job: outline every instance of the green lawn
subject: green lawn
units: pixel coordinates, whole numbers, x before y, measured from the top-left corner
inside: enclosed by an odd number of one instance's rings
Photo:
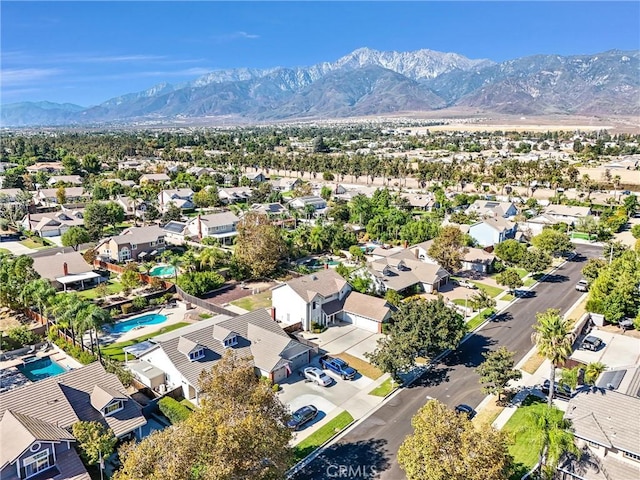
[[[472,331],[485,321],[486,318],[491,314],[493,310],[489,308],[487,308],[475,316],[470,319],[467,323],[468,331]]]
[[[31,238],[26,238],[26,239],[19,242],[19,243],[28,248],[35,249],[40,249],[51,248],[51,246],[35,240]]]
[[[248,311],[253,311],[262,308],[270,308],[272,305],[271,298],[272,290],[265,290],[267,291],[254,295],[248,296],[232,302],[230,302],[231,304],[239,307],[244,309]]]
[[[179,402],[186,407],[191,411],[195,411],[198,407],[189,400],[187,399],[183,399]]]
[[[515,268],[516,271],[520,277],[520,278],[524,278],[529,272],[527,270],[520,268]]]
[[[119,361],[125,361],[125,355],[123,348],[136,344],[158,335],[169,332],[188,325],[190,324],[186,322],[180,322],[175,324],[163,327],[157,331],[136,338],[128,341],[120,342],[115,343],[101,349],[102,354],[109,357],[114,360]]]
[[[505,301],[511,301],[515,299],[514,295],[510,294],[506,294],[500,298],[500,300]]]
[[[504,290],[498,287],[496,287],[488,285],[475,281],[471,281],[471,283],[475,284],[478,288],[484,291],[488,295],[493,298],[495,297],[504,291]]]
[[[503,430],[513,435],[512,444],[509,448],[510,453],[514,458],[514,463],[519,471],[517,475],[518,480],[525,473],[531,470],[538,460],[539,453],[534,447],[536,429],[532,427],[531,422],[533,421],[530,416],[542,413],[547,406],[545,401],[533,396],[529,396],[506,423]],[[515,474],[512,478],[516,478]]]
[[[530,287],[537,283],[537,280],[531,277],[525,278],[523,282],[525,287]]]
[[[295,447],[294,456],[296,462],[301,460],[311,453],[317,448],[322,445],[349,425],[353,420],[352,414],[344,410],[343,412],[306,438]]]
[[[466,299],[454,299],[452,302],[457,305],[461,306],[465,306],[466,301],[467,303]]]
[[[121,282],[114,280],[109,280],[107,284],[107,295],[113,295],[122,292],[124,288]],[[100,291],[101,290],[96,287],[78,292],[79,296],[83,298],[93,300],[97,298]]]
[[[369,391],[369,395],[381,397],[385,397],[398,388],[397,383],[396,385],[390,377],[381,384],[370,392]]]
[[[0,253],[3,254],[11,254],[11,251],[7,249],[3,248],[0,248]]]

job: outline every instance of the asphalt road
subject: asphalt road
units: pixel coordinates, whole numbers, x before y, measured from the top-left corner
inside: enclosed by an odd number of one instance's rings
[[[486,325],[445,358],[427,374],[410,387],[403,390],[337,442],[333,444],[295,476],[296,479],[325,479],[329,478],[402,480],[406,477],[396,462],[396,454],[405,437],[412,432],[410,420],[426,401],[427,396],[435,398],[452,407],[462,402],[475,407],[484,399],[475,369],[480,363],[484,352],[503,346],[516,353],[514,357],[516,364],[532,347],[531,335],[536,313],[551,308],[560,308],[562,315],[583,295],[574,288],[587,257],[597,257],[601,252],[600,248],[580,244],[577,248],[578,255],[534,288],[535,296],[519,299],[500,315],[499,319]]]

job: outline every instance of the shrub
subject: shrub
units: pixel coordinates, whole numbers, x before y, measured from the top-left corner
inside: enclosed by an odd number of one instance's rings
[[[89,364],[97,360],[96,356],[82,349],[78,346],[67,341],[60,337],[53,339],[54,343],[63,350],[69,355],[84,365]]]
[[[151,281],[149,283],[149,287],[154,291],[158,291],[163,289],[163,285],[162,281],[158,278],[156,277],[152,277]]]
[[[107,358],[104,358],[105,362],[104,366],[106,371],[110,373],[114,373],[125,387],[131,386],[133,380],[133,376],[132,372],[124,368],[121,364]]]
[[[316,322],[312,322],[311,329],[313,334],[314,333],[320,333],[324,332],[327,328],[327,327],[320,324]]]
[[[161,303],[166,303],[170,302],[173,298],[173,294],[169,293],[166,294],[161,297],[162,300]]]
[[[224,278],[216,272],[208,271],[202,272],[187,272],[178,278],[178,286],[188,294],[195,296],[200,296],[221,286],[225,283]]]
[[[20,325],[9,330],[7,333],[8,338],[16,345],[25,346],[37,343],[40,339],[40,337],[34,333],[24,325]]]
[[[122,313],[123,314],[125,315],[129,313],[133,310],[133,304],[131,303],[127,303],[120,306]]]
[[[145,297],[136,297],[132,302],[133,307],[137,310],[139,310],[145,308],[149,303],[148,299]]]
[[[275,383],[277,384],[273,384],[272,387],[271,386],[273,392],[277,393],[280,389],[280,388],[279,384]]]
[[[163,397],[158,403],[159,408],[163,415],[165,415],[170,421],[173,424],[179,423],[179,422],[184,420],[190,416],[191,411],[181,403],[170,397]]]

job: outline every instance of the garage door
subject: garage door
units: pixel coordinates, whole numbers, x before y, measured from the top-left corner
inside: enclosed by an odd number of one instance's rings
[[[290,359],[290,367],[293,372],[300,369],[305,366],[310,362],[310,352],[308,350]]]
[[[273,381],[274,383],[278,383],[287,378],[287,371],[285,367],[281,367],[273,372]]]
[[[368,331],[374,333],[378,333],[378,322],[353,314],[347,312],[343,312],[342,316],[342,320],[348,323],[351,323],[355,326],[363,330]]]

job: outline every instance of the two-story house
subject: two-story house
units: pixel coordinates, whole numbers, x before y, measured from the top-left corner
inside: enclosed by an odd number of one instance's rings
[[[358,327],[371,332],[382,332],[382,322],[387,321],[391,314],[391,306],[383,299],[366,295],[353,291],[351,285],[342,277],[332,269],[324,269],[309,275],[303,276],[289,281],[276,287],[272,291],[272,304],[275,311],[275,319],[288,325],[300,323],[302,329],[306,331],[311,330],[313,324],[328,325],[340,321],[351,323]]]
[[[253,190],[249,187],[231,187],[227,188],[222,188],[218,190],[218,195],[221,202],[226,204],[230,204],[238,202],[246,202],[251,196]]]
[[[39,205],[47,207],[59,206],[58,189],[56,188],[50,188],[44,189],[37,190],[34,194],[34,202]],[[64,204],[81,204],[90,200],[91,196],[90,192],[85,192],[83,187],[64,187]]]
[[[98,256],[104,258],[117,262],[123,262],[131,260],[137,261],[141,261],[154,256],[165,249],[165,232],[158,226],[135,227],[128,228],[119,235],[103,239],[98,244],[95,249]]]
[[[158,195],[158,204],[159,202],[161,212],[166,212],[171,204],[183,210],[188,209],[193,209],[195,206],[193,202],[194,191],[190,188],[180,188],[176,189],[162,190]]]
[[[163,380],[168,389],[182,386],[184,397],[198,403],[199,399],[199,378],[201,373],[212,368],[222,357],[229,350],[241,357],[251,357],[257,375],[264,376],[277,383],[287,378],[293,372],[308,364],[312,355],[312,349],[289,337],[264,308],[235,317],[220,315],[196,323],[155,337],[150,348],[138,355],[139,363],[130,365],[134,375],[144,375],[144,369],[140,365],[150,365],[164,373]]]
[[[324,210],[327,206],[327,202],[322,198],[318,196],[308,196],[304,197],[299,197],[294,199],[289,202],[289,204],[292,208],[304,210],[308,207],[312,206],[315,210],[317,212]]]
[[[470,226],[468,233],[477,243],[483,247],[487,247],[495,245],[504,241],[504,240],[514,238],[516,233],[517,224],[499,216],[492,218],[487,218]]]
[[[544,210],[544,214],[558,221],[574,226],[578,219],[586,217],[592,214],[590,207],[563,205],[550,205]]]
[[[497,217],[508,218],[517,214],[517,209],[513,203],[509,202],[501,202],[486,200],[477,200],[467,208],[466,212],[475,214],[481,217]]]
[[[186,225],[186,235],[201,238],[211,237],[215,238],[225,243],[238,234],[236,227],[240,219],[232,212],[226,211],[224,212],[214,213],[206,215],[200,215],[189,220]]]
[[[79,421],[96,421],[111,429],[116,437],[123,440],[142,437],[142,428],[146,423],[141,406],[127,394],[126,390],[116,375],[107,372],[98,361],[83,367],[0,393],[0,477],[4,480],[16,480],[30,478],[61,480],[89,480],[88,475],[73,446],[75,439],[71,433],[72,425]]]

